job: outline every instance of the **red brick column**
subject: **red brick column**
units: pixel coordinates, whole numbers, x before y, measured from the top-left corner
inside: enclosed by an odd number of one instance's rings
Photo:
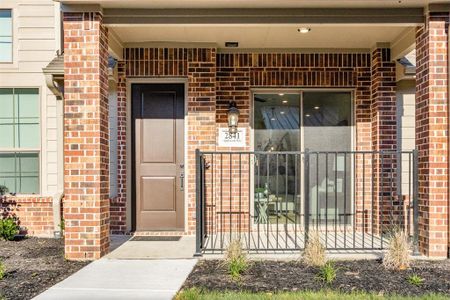
[[[195,150],[199,149],[203,151],[214,151],[216,143],[216,49],[212,48],[195,48],[188,51],[188,61],[187,65],[188,87],[187,146],[188,156],[186,164],[188,168],[188,228],[185,230],[192,234],[195,232],[196,212],[195,161]]]
[[[375,232],[386,232],[392,229],[392,226],[400,224],[398,218],[400,214],[396,208],[400,207],[396,195],[396,174],[395,170],[397,163],[396,155],[391,152],[397,150],[396,92],[395,64],[391,59],[390,48],[375,48],[372,53],[371,88],[372,147],[372,151],[391,151],[390,153],[384,154],[374,154],[370,159],[370,163],[374,173],[374,199],[365,199],[367,208],[369,208],[366,224],[366,228],[374,226]]]
[[[102,17],[101,13],[64,13],[64,44],[65,98],[64,116],[65,194],[64,207],[65,229],[65,252],[66,258],[76,260],[90,260],[99,258],[108,252],[109,244],[109,153],[108,130],[108,88],[107,65],[108,57],[107,42],[107,30],[102,23]]]
[[[417,28],[416,37],[417,62],[416,81],[416,142],[419,152],[419,244],[421,252],[428,256],[439,257],[446,257],[448,253],[448,211],[449,207],[448,192],[448,96],[448,38],[449,12],[445,13],[430,13],[426,19],[425,26]]]
[[[115,234],[122,234],[127,231],[126,220],[127,212],[126,214],[127,188],[127,175],[126,171],[127,147],[126,135],[127,129],[127,110],[126,77],[126,62],[122,61],[118,61],[117,102],[117,118],[118,116],[117,124],[117,155],[118,177],[117,179],[118,193],[116,198],[111,200],[111,232]]]

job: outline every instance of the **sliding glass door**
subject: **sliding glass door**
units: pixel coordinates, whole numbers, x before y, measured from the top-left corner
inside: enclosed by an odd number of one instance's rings
[[[304,178],[308,175],[309,189],[309,220],[318,224],[341,221],[351,210],[351,162],[350,155],[344,153],[352,150],[352,92],[330,91],[309,91],[289,92],[281,90],[269,93],[261,92],[254,93],[253,102],[253,140],[256,157],[254,183],[255,223],[289,224],[301,222],[304,215]],[[304,155],[298,154],[307,150],[311,153],[309,174],[304,174]]]

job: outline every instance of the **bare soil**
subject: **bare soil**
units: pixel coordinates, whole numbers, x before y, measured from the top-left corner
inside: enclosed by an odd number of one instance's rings
[[[64,243],[62,239],[26,238],[25,239],[14,241],[0,241],[0,260],[3,264],[6,270],[5,277],[0,282],[0,299],[19,299],[24,300],[32,298],[85,266],[89,262],[78,262],[68,261],[64,259]]]
[[[329,289],[345,293],[357,291],[374,293],[381,295],[394,295],[415,296],[433,293],[445,294],[450,296],[450,260],[442,261],[415,261],[410,269],[402,271],[389,271],[384,268],[380,261],[372,260],[336,261],[337,275],[336,279],[332,284],[327,285],[317,278],[318,269],[307,266],[300,262],[292,261],[262,261],[252,262],[250,267],[243,275],[239,281],[233,281],[227,273],[221,261],[215,260],[203,260],[198,263],[186,281],[183,288],[191,288],[195,287],[207,291],[237,291],[260,292],[307,291],[314,291]],[[408,282],[408,277],[414,274],[421,276],[424,280],[421,286],[414,286]]]

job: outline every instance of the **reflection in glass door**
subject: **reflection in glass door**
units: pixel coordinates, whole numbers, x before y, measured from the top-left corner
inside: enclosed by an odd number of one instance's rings
[[[261,151],[266,154],[256,154],[255,179],[255,204],[254,202],[256,223],[286,224],[298,223],[300,218],[299,211],[299,189],[299,166],[300,156],[287,152],[301,152],[301,136],[300,132],[301,100],[300,93],[281,93],[277,94],[254,94],[254,151]]]
[[[256,161],[254,171],[254,208],[255,224],[295,224],[301,222],[303,210],[301,190],[303,185],[302,162],[303,156],[298,154],[306,149],[311,152],[321,152],[311,156],[309,177],[310,205],[310,220],[318,225],[343,218],[351,210],[350,201],[345,192],[351,187],[351,171],[351,161],[345,154],[326,154],[322,152],[351,151],[352,147],[352,113],[351,92],[314,91],[299,93],[255,93],[253,101],[253,118],[254,148]]]

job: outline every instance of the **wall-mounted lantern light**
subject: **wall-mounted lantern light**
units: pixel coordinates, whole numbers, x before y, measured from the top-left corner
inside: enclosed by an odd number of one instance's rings
[[[229,133],[234,135],[235,134],[237,133],[238,124],[239,114],[240,114],[238,109],[236,106],[236,102],[232,101],[231,103],[230,101],[228,112],[228,121]]]

